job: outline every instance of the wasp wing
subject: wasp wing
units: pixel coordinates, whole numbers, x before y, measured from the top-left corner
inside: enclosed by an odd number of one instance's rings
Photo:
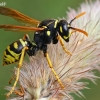
[[[45,28],[32,27],[25,26],[21,26],[9,25],[0,25],[0,29],[3,29],[9,31],[22,32],[27,32],[40,31],[44,29]]]
[[[4,7],[1,7],[0,5],[0,14],[3,15],[12,17],[17,20],[20,21],[29,26],[36,25],[40,23],[40,21],[36,20],[25,15],[21,13],[16,10]]]

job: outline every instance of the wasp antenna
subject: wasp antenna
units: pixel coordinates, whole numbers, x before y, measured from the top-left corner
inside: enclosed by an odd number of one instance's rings
[[[69,27],[74,30],[82,33],[87,36],[88,36],[88,33],[85,31],[77,28]],[[72,33],[73,33],[73,32],[72,31]]]
[[[74,18],[70,21],[70,24],[76,19],[84,15],[86,12],[83,12],[79,14]]]
[[[84,15],[86,12],[83,12],[81,13],[74,18],[76,19]]]

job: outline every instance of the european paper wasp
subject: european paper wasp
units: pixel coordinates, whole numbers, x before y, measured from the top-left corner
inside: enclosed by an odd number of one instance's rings
[[[53,44],[57,44],[59,40],[63,49],[67,54],[71,55],[71,54],[65,47],[62,39],[63,39],[67,42],[69,42],[69,39],[72,33],[75,33],[72,31],[73,32],[69,32],[70,29],[80,32],[88,36],[87,32],[86,32],[83,30],[77,28],[71,27],[71,23],[76,19],[84,15],[86,13],[84,12],[83,12],[78,15],[74,18],[68,23],[66,20],[48,19],[41,21],[41,22],[35,19],[29,17],[13,9],[8,8],[4,7],[0,7],[0,14],[2,15],[9,16],[25,24],[25,26],[7,25],[0,25],[0,29],[8,30],[9,31],[26,32],[34,32],[34,34],[32,42],[30,40],[28,35],[26,33],[23,38],[16,41],[9,45],[4,52],[3,63],[3,65],[6,65],[11,64],[15,62],[18,62],[18,67],[15,81],[13,86],[9,93],[7,94],[7,98],[13,92],[19,78],[19,75],[20,69],[22,65],[25,54],[26,53],[30,56],[34,56],[37,52],[38,50],[42,50],[46,58],[50,68],[51,68],[51,70],[55,76],[61,87],[64,88],[64,87],[60,79],[54,70],[50,59],[47,50],[47,46],[52,42]],[[36,27],[33,26],[36,25]]]

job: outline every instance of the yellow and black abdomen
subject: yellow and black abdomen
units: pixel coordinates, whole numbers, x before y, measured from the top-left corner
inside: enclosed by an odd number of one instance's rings
[[[20,58],[22,51],[23,47],[27,46],[27,41],[22,40],[24,39],[19,39],[19,40],[14,42],[8,46],[7,47],[5,51],[4,52],[3,61],[3,65],[6,65],[14,63],[14,62],[18,62]]]

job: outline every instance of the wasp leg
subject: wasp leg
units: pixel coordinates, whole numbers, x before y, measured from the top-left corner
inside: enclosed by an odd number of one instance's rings
[[[20,89],[16,90],[14,90],[14,92],[15,94],[20,96],[23,97],[24,95],[24,90],[22,86],[20,86]]]
[[[61,44],[64,51],[68,54],[72,56],[72,55],[65,47],[63,41],[59,35],[57,36],[59,37],[57,37],[60,42],[60,44]]]
[[[13,86],[9,93],[7,93],[6,97],[9,97],[11,95],[15,88],[19,78],[19,75],[20,69],[22,65],[24,57],[25,52],[28,48],[29,47],[24,47],[22,50],[22,52],[18,65],[16,76],[16,78]]]
[[[45,56],[48,62],[50,68],[53,73],[57,79],[57,80],[62,88],[64,88],[63,84],[62,83],[54,69],[53,69],[51,61],[49,57],[48,53],[45,53]]]
[[[30,39],[28,35],[29,34],[25,34],[23,37],[23,41],[24,40],[30,41]]]
[[[9,83],[10,85],[15,78],[15,75],[9,80]]]
[[[20,97],[24,96],[24,90],[22,86],[20,86],[20,89],[16,90],[14,90],[14,93],[17,95],[22,96]],[[10,79],[9,84],[11,84],[12,80],[16,79],[15,78],[15,76],[14,76]]]

